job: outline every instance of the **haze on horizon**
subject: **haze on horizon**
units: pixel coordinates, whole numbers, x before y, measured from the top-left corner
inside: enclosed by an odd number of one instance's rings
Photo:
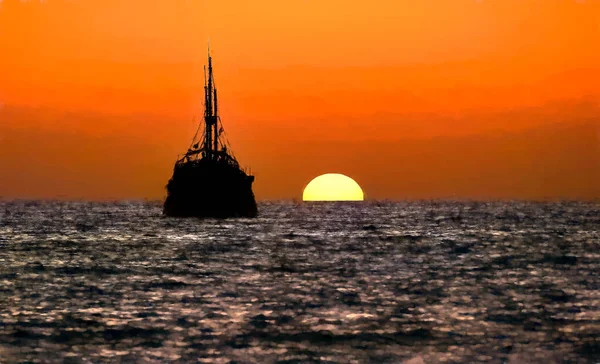
[[[258,199],[299,199],[306,182],[323,173],[344,173],[357,181],[370,199],[413,199],[438,198],[599,199],[600,191],[600,46],[600,1],[550,0],[458,0],[349,2],[338,0],[239,1],[159,0],[151,3],[140,0],[60,0],[32,1],[2,0],[0,7],[0,194],[4,198],[125,199],[162,199],[177,155],[185,151],[202,111],[203,76],[207,39],[211,38],[221,113],[230,143],[238,159],[256,175],[255,192]]]

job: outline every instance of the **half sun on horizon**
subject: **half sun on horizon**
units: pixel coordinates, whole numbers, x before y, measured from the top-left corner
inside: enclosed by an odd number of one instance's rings
[[[359,184],[351,178],[342,174],[332,173],[327,173],[314,178],[304,189],[303,194],[303,201],[364,201],[364,194]]]

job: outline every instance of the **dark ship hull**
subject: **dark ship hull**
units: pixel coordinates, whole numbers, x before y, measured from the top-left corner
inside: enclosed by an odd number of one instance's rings
[[[254,176],[248,175],[240,166],[234,155],[230,151],[218,110],[217,96],[212,67],[212,59],[209,53],[208,62],[208,75],[205,68],[204,122],[199,126],[190,146],[187,151],[175,164],[173,175],[167,185],[167,197],[164,203],[163,214],[168,216],[175,217],[222,218],[235,217],[255,217],[257,213],[257,207],[252,188]]]
[[[257,213],[257,207],[252,188],[254,177],[248,175],[240,169],[225,162],[206,159],[195,160],[176,164],[173,175],[167,186],[168,195],[164,203],[164,214],[168,216],[179,217],[222,218],[233,217],[255,217]]]

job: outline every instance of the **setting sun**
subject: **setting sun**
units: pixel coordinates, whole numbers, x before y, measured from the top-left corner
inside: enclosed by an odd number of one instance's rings
[[[313,179],[305,188],[303,194],[303,201],[360,201],[364,200],[364,194],[358,183],[351,178],[342,174],[337,174],[332,173],[319,176]]]

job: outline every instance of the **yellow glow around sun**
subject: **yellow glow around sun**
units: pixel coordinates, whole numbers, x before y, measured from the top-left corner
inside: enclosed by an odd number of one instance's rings
[[[360,201],[364,200],[364,194],[360,186],[353,179],[342,174],[335,174],[332,173],[319,176],[313,179],[305,188],[303,192],[303,201]]]

